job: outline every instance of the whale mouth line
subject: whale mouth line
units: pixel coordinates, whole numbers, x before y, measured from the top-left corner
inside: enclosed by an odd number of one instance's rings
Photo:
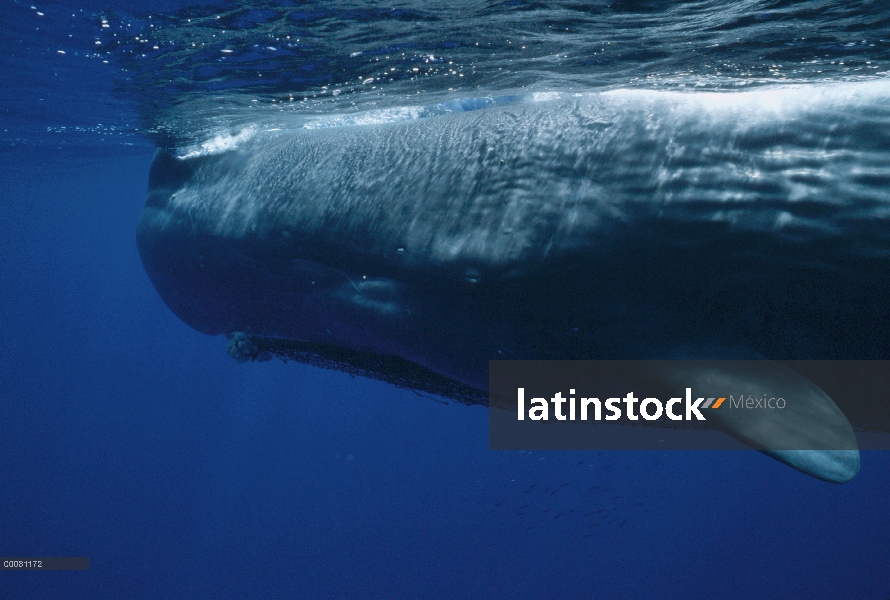
[[[399,356],[382,354],[325,343],[259,336],[241,332],[235,332],[229,335],[228,355],[240,362],[260,362],[268,360],[273,356],[285,362],[292,361],[321,368],[338,370],[353,376],[358,376],[385,382],[400,388],[436,396],[468,405],[489,406],[488,392],[461,383]]]

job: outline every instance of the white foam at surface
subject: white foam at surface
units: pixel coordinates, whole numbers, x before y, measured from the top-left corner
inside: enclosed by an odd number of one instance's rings
[[[242,143],[253,137],[256,132],[257,127],[251,126],[244,129],[234,136],[228,133],[220,134],[203,143],[198,147],[178,156],[181,159],[188,159],[218,154],[235,149]]]

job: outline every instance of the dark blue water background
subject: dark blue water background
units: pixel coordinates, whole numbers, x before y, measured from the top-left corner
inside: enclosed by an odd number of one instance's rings
[[[890,16],[879,2],[683,2],[666,9],[658,2],[349,4],[260,3],[183,8],[186,3],[144,2],[116,6],[93,0],[76,4],[7,2],[0,30],[0,314],[0,555],[89,556],[89,572],[0,573],[2,598],[739,598],[886,598],[890,593],[890,456],[864,452],[860,476],[842,487],[814,480],[754,452],[617,453],[489,452],[485,409],[451,404],[373,382],[291,363],[239,364],[225,356],[225,340],[196,334],[169,312],[144,274],[133,240],[155,144],[188,145],[265,115],[316,116],[368,109],[434,105],[466,98],[631,86],[724,88],[881,77],[888,67]]]

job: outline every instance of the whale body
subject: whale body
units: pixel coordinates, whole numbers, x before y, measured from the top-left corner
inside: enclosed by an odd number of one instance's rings
[[[258,126],[201,151],[159,150],[151,167],[148,194],[137,232],[138,247],[148,275],[172,311],[197,330],[212,335],[236,332],[329,345],[401,358],[479,390],[487,389],[489,359],[656,359],[685,344],[748,348],[770,359],[885,359],[890,353],[890,134],[890,82],[879,80],[847,84],[787,86],[734,93],[625,90],[525,99],[421,118],[322,120],[290,128]]]

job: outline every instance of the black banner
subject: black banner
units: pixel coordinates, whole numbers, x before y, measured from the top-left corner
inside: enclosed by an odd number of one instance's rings
[[[890,449],[890,361],[659,360],[655,361],[490,361],[490,449],[543,450],[739,449],[752,448],[768,451]]]

